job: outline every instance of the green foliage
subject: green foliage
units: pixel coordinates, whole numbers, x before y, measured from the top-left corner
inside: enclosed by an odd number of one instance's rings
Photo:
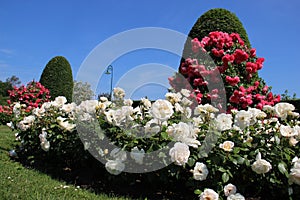
[[[68,102],[72,102],[73,90],[74,85],[73,81],[72,70],[70,65],[66,58],[65,58],[61,56],[56,56],[49,61],[44,69],[40,79],[40,83],[50,90],[50,94],[52,99],[56,99],[54,98],[60,96],[64,96],[67,98]]]

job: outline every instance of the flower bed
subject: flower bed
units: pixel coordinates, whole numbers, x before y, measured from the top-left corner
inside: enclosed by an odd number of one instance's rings
[[[195,193],[200,195],[200,199],[210,198],[215,199],[220,198],[237,199],[242,194],[246,196],[256,194],[262,197],[273,195],[288,199],[289,193],[299,194],[300,171],[299,148],[300,130],[298,118],[298,113],[293,112],[294,106],[287,103],[279,103],[274,106],[265,106],[262,111],[255,108],[244,110],[236,111],[231,114],[219,113],[217,109],[208,104],[190,108],[191,102],[188,98],[191,94],[184,89],[179,93],[166,93],[166,99],[157,100],[153,103],[146,99],[142,99],[138,107],[131,107],[132,101],[123,99],[124,93],[121,89],[115,89],[116,101],[111,102],[104,98],[99,101],[93,100],[81,102],[81,105],[67,104],[65,98],[59,96],[54,102],[46,102],[39,108],[34,109],[29,116],[21,114],[22,105],[15,104],[14,109],[15,118],[11,126],[18,130],[17,138],[22,141],[22,151],[45,152],[44,156],[54,156],[77,161],[84,158],[84,148],[87,150],[95,148],[102,159],[106,161],[105,168],[112,174],[117,175],[124,171],[131,172],[133,166],[150,167],[154,163],[159,163],[168,170],[163,170],[162,183],[176,180],[185,182],[188,187],[195,189]],[[103,148],[94,140],[86,141],[83,146],[76,133],[76,126],[83,126],[75,119],[85,120],[91,122],[96,119],[100,124],[103,135],[96,140],[102,140],[106,137],[110,138],[110,145],[117,145],[114,149]],[[149,159],[148,154],[163,148],[167,150],[160,153],[160,158]],[[273,190],[272,194],[266,193]],[[91,115],[95,113],[95,119]],[[139,135],[143,129],[143,135]]]

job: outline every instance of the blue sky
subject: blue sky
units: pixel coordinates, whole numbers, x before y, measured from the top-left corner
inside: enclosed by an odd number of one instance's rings
[[[159,27],[174,30],[187,35],[193,25],[202,14],[212,8],[225,8],[235,13],[242,22],[247,31],[252,47],[257,48],[257,55],[266,59],[264,66],[259,75],[265,80],[267,84],[273,87],[272,91],[277,94],[282,94],[287,88],[290,94],[295,93],[300,97],[300,66],[299,51],[300,41],[299,37],[300,21],[298,14],[300,7],[300,2],[296,0],[254,0],[250,1],[234,0],[175,0],[171,1],[163,0],[130,0],[124,1],[120,0],[60,1],[56,0],[46,1],[31,0],[25,1],[18,1],[0,0],[0,81],[14,75],[18,76],[24,84],[31,80],[38,80],[44,67],[51,58],[58,55],[66,57],[72,66],[74,78],[76,77],[78,70],[86,58],[95,47],[116,34],[135,28],[152,27]],[[147,49],[143,51],[135,51],[122,56],[110,64],[114,65],[114,86],[121,77],[135,67],[146,63],[158,63],[178,69],[179,57],[170,53],[151,49]],[[163,95],[154,91],[162,90],[161,86],[146,86],[136,91],[135,99],[151,92],[154,98]],[[96,92],[109,92],[109,76],[102,76]]]

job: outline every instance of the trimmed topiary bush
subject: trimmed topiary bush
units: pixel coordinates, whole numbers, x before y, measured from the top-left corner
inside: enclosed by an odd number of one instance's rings
[[[51,99],[56,99],[54,98],[60,96],[64,96],[67,98],[68,102],[72,102],[73,90],[74,83],[73,82],[72,70],[70,65],[66,58],[65,58],[61,56],[56,56],[49,61],[44,69],[40,79],[40,83],[50,90]]]

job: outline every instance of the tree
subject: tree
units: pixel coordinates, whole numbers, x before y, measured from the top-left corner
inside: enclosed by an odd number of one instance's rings
[[[79,82],[75,81],[74,82],[73,100],[73,102],[74,102],[78,105],[83,101],[92,99],[95,95],[91,88],[91,85],[89,83],[85,82],[84,83],[80,81]]]
[[[18,86],[22,83],[21,82],[18,77],[17,78],[14,74],[12,77],[8,78],[7,78],[5,82],[0,81],[0,96],[4,97],[8,97],[9,95],[8,90],[12,90],[14,86]]]
[[[12,77],[6,79],[6,82],[10,83],[12,87],[13,86],[18,86],[22,83],[21,82],[18,77],[17,78],[14,74]]]
[[[64,96],[67,98],[68,102],[72,102],[73,90],[74,83],[73,82],[72,70],[70,65],[66,58],[65,58],[61,56],[56,56],[49,61],[44,69],[40,79],[40,83],[50,90],[51,99],[55,99],[55,97],[60,96]]]

